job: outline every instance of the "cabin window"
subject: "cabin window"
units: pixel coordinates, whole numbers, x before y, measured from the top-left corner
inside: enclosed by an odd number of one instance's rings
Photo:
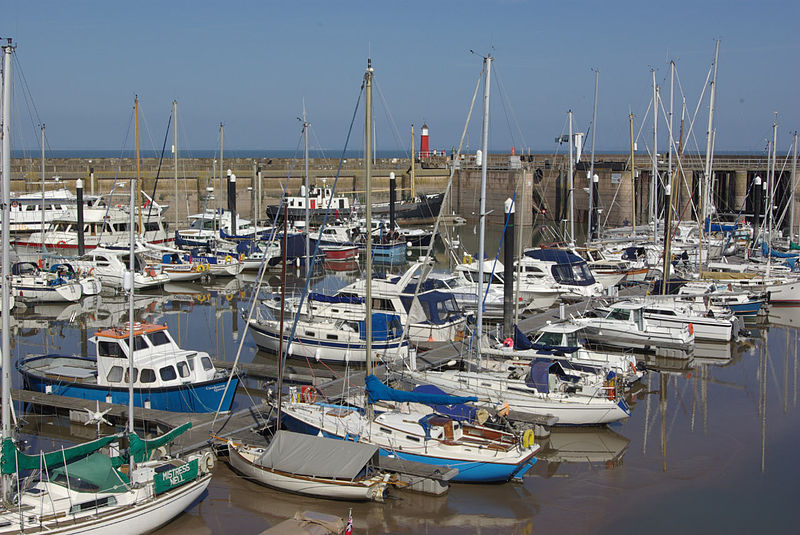
[[[174,366],[166,366],[161,368],[159,372],[160,376],[163,381],[167,381],[176,380],[177,376]]]
[[[420,442],[421,441],[419,437],[414,436],[410,435],[406,435],[406,437],[405,438],[410,441],[416,442]]]
[[[326,337],[329,340],[338,340],[338,335],[334,334],[327,334]]]
[[[141,370],[140,377],[140,383],[154,383],[156,380],[156,376],[154,370],[146,368]]]
[[[378,310],[387,310],[391,311],[394,310],[390,299],[373,298],[373,309]]]
[[[126,223],[114,223],[113,226],[114,231],[119,232],[124,232],[128,230],[128,224]]]
[[[147,349],[149,347],[146,340],[144,336],[134,336],[134,351],[138,351],[143,349]],[[126,338],[124,343],[128,344],[129,340]]]
[[[121,366],[112,366],[112,367],[107,375],[107,381],[111,383],[116,383],[121,381],[122,379],[123,370]]]
[[[208,371],[213,369],[213,365],[210,358],[211,357],[205,356],[201,358],[201,362],[204,370]]]
[[[70,514],[76,514],[84,511],[88,511],[104,507],[115,506],[117,502],[116,498],[112,496],[104,497],[74,505],[70,508]],[[73,488],[72,485],[76,478],[70,478],[70,487]],[[100,489],[92,485],[94,493],[95,492]]]
[[[190,373],[189,367],[187,363],[183,361],[177,363],[178,372],[181,377],[184,378],[189,377]]]
[[[130,368],[126,368],[128,369],[125,369],[125,373],[124,382],[126,383],[130,383],[131,381],[135,383],[137,380],[139,370],[137,368],[133,368],[133,378],[131,379],[129,375],[129,372]]]
[[[162,331],[158,331],[149,334],[148,337],[152,345],[157,347],[158,346],[168,344],[170,343],[169,337],[167,336],[166,332]]]
[[[122,347],[115,341],[98,341],[98,355],[105,357],[126,358],[125,354]]]
[[[390,435],[392,434],[392,430],[384,427],[379,427],[379,429],[380,431]]]
[[[311,331],[305,331],[305,335],[310,337],[314,337],[316,336],[315,332]]]
[[[630,310],[626,309],[613,309],[611,313],[607,316],[611,319],[626,321],[630,319]]]
[[[144,225],[145,231],[155,232],[160,230],[158,222],[146,222]]]
[[[187,362],[189,367],[191,371],[194,371],[195,367],[195,354],[192,354],[187,356]]]

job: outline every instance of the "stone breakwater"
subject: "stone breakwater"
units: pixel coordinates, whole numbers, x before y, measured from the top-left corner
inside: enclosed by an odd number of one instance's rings
[[[276,158],[233,158],[224,160],[221,173],[219,162],[210,158],[182,158],[178,161],[176,198],[175,168],[171,158],[160,162],[157,158],[143,158],[141,162],[142,190],[153,194],[159,203],[171,205],[168,219],[184,221],[187,214],[218,206],[227,207],[227,189],[225,178],[228,168],[237,178],[237,208],[243,217],[254,217],[254,207],[261,206],[257,219],[263,219],[265,206],[277,202],[285,186],[293,194],[298,194],[304,179],[303,160]],[[487,206],[489,223],[500,224],[503,218],[503,202],[525,181],[525,208],[517,218],[518,224],[543,224],[562,219],[566,215],[568,192],[568,161],[564,155],[541,154],[525,155],[491,154],[488,161]],[[650,194],[651,158],[645,154],[636,156],[633,194],[628,156],[621,154],[603,154],[596,157],[594,173],[598,175],[600,220],[610,226],[623,224],[632,217],[635,203],[637,221],[645,221]],[[452,172],[453,183],[450,201],[443,207],[449,212],[470,219],[477,217],[479,204],[480,168],[470,154],[454,162],[450,157],[432,157],[416,161],[414,187],[417,194],[444,191]],[[83,179],[85,195],[109,193],[116,181],[126,181],[136,175],[136,163],[134,158],[50,158],[45,160],[44,176],[47,190],[66,187],[74,192],[76,179]],[[713,177],[715,206],[723,213],[752,213],[754,207],[752,185],[756,176],[766,177],[766,160],[755,156],[715,156]],[[332,184],[338,172],[337,193],[359,197],[363,202],[364,180],[363,160],[359,159],[344,160],[315,158],[309,162],[310,184]],[[411,195],[411,164],[408,158],[379,158],[373,165],[374,202],[388,201],[389,173],[395,174],[402,199]],[[681,207],[687,204],[702,179],[703,159],[700,155],[684,155],[679,168],[676,158],[673,164],[673,176],[679,177],[679,202]],[[12,193],[39,192],[42,173],[41,160],[34,158],[13,158],[11,168]],[[588,162],[585,157],[575,166],[574,187],[575,214],[579,222],[585,221],[588,208]],[[790,198],[791,172],[782,172],[776,178],[780,213]],[[660,154],[658,174],[666,183],[667,159]],[[117,191],[128,191],[117,183]],[[657,192],[659,204],[663,193]],[[518,206],[522,200],[518,189]]]

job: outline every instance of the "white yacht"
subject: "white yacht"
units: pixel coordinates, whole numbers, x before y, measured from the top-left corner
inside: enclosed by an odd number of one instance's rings
[[[123,288],[123,281],[129,266],[129,254],[127,250],[96,248],[85,255],[70,262],[77,268],[100,279],[103,285],[114,288]],[[158,287],[170,281],[170,277],[153,266],[149,266],[140,253],[136,253],[134,261],[134,289],[142,289]]]

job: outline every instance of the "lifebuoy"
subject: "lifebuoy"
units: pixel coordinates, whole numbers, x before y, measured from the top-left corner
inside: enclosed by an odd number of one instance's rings
[[[12,201],[11,206],[15,208],[19,206],[18,202],[16,201]]]
[[[151,267],[148,267],[146,271],[147,275],[153,278],[157,275],[156,274],[155,270]]]
[[[66,246],[66,242],[63,240],[59,240],[56,245],[59,247],[63,247]]]
[[[317,398],[317,391],[315,387],[310,385],[304,385],[301,390],[301,398],[303,402],[308,403],[314,403]]]
[[[228,254],[225,258],[225,263],[227,264],[231,264],[233,262],[233,258],[229,255]]]
[[[211,473],[215,467],[216,461],[216,456],[212,452],[208,451],[202,455],[202,457],[200,460],[200,468],[203,473]]]
[[[514,346],[514,342],[513,338],[509,337],[504,340],[503,345],[506,347],[512,347]]]
[[[535,444],[535,438],[534,431],[530,428],[525,431],[523,435],[522,444],[525,449],[529,448]]]

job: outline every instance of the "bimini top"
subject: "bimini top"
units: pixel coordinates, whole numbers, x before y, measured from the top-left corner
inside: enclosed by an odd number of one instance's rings
[[[529,249],[524,252],[525,256],[537,260],[549,262],[553,262],[559,264],[578,264],[586,262],[582,258],[568,251],[557,249]]]
[[[102,330],[96,332],[94,336],[115,339],[127,339],[130,334],[128,329],[130,325],[116,327]],[[167,330],[167,326],[147,323],[137,323],[134,323],[134,336],[137,336],[154,332]]]

